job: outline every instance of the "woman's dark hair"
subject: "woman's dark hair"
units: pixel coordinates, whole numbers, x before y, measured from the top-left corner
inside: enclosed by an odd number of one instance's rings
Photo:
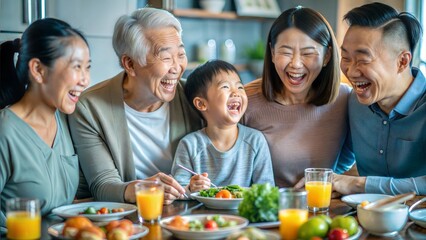
[[[383,28],[383,36],[385,37],[390,36],[395,42],[395,37],[400,38],[407,43],[410,49],[410,52],[413,53],[422,34],[422,28],[420,22],[411,14],[407,12],[402,12],[400,13],[392,7],[382,3],[374,2],[376,3],[367,4],[353,9],[346,14],[345,13],[344,19],[348,24],[350,26],[357,26],[375,28]]]
[[[207,91],[209,87],[213,80],[213,78],[221,72],[228,72],[226,73],[234,72],[239,76],[237,69],[231,64],[227,62],[220,60],[210,60],[194,69],[189,75],[186,82],[184,89],[185,94],[188,101],[194,109],[198,112],[198,111],[193,104],[193,99],[196,97],[202,97],[207,98]]]
[[[337,98],[340,82],[340,74],[339,63],[338,46],[334,36],[333,30],[325,18],[318,12],[312,9],[299,6],[284,11],[273,23],[269,32],[266,47],[262,85],[262,93],[268,101],[275,101],[277,94],[282,94],[284,86],[278,74],[272,61],[272,56],[271,51],[275,46],[278,36],[284,31],[291,28],[295,28],[301,31],[307,35],[312,39],[321,45],[330,50],[331,56],[330,61],[322,69],[316,80],[312,84],[311,88],[308,93],[308,103],[320,106],[332,102]]]
[[[30,83],[28,64],[31,59],[36,58],[40,60],[46,67],[52,67],[57,59],[65,55],[67,48],[71,42],[69,38],[76,37],[80,37],[88,45],[87,41],[83,35],[78,31],[65,22],[57,19],[49,18],[34,21],[23,33],[21,40],[17,39],[13,41],[6,41],[0,45],[0,99],[0,109],[15,103],[21,99]],[[15,68],[14,59],[15,53],[19,53],[17,62]]]

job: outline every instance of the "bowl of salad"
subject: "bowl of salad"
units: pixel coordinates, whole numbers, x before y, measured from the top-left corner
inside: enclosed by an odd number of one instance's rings
[[[232,233],[237,231],[247,226],[248,224],[248,220],[242,217],[232,215],[202,214],[193,214],[195,215],[177,216],[173,216],[165,218],[160,221],[160,226],[171,232],[176,238],[183,239],[221,239],[225,238]]]
[[[191,197],[204,204],[206,207],[214,209],[238,209],[239,205],[243,199],[243,192],[245,189],[238,185],[229,185],[227,186],[207,189],[191,194]]]

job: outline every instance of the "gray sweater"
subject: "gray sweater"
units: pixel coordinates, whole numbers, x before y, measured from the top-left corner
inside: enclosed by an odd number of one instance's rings
[[[211,182],[219,186],[224,186],[232,184],[237,184],[243,187],[249,187],[255,183],[264,183],[268,182],[274,186],[274,181],[270,154],[268,146],[264,136],[260,131],[238,124],[239,130],[237,141],[231,149],[225,152],[218,151],[213,145],[203,129],[189,134],[182,139],[179,144],[176,152],[175,159],[172,169],[172,173],[177,181],[184,186],[188,185],[192,175],[179,167],[176,164],[180,164],[198,173],[208,172]]]

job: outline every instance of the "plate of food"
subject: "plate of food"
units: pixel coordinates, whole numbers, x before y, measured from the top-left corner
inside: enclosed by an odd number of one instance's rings
[[[241,239],[252,240],[277,240],[281,239],[281,236],[277,233],[268,231],[264,231],[254,227],[247,227],[249,228],[232,233],[225,239],[228,240],[237,240]]]
[[[357,194],[347,195],[341,198],[341,200],[351,207],[356,209],[358,204],[360,204],[365,201],[370,203],[381,199],[386,198],[392,197],[393,196],[382,194],[372,194],[366,193],[364,194]]]
[[[255,227],[265,229],[270,228],[274,228],[279,227],[280,223],[279,221],[273,221],[271,222],[256,222],[252,223],[252,222],[247,226],[251,227]]]
[[[214,188],[206,189],[199,192],[191,193],[191,197],[204,204],[206,207],[214,209],[237,209],[240,203],[243,199],[243,193],[244,189],[238,185],[227,185],[229,186]]]
[[[77,216],[84,216],[88,218],[93,221],[108,221],[117,220],[122,218],[136,211],[137,209],[136,205],[130,204],[111,202],[86,202],[84,203],[72,204],[59,207],[52,210],[52,214],[53,213],[63,218],[67,218]]]
[[[232,215],[216,214],[193,214],[195,215],[175,216],[165,218],[160,221],[160,226],[169,231],[177,238],[182,239],[220,239],[225,238],[232,233],[237,231],[247,226],[248,224],[248,220],[242,217]]]
[[[67,240],[78,238],[81,236],[89,237],[94,240],[100,240],[108,238],[109,239],[138,239],[148,234],[149,231],[148,228],[139,224],[134,224],[129,220],[125,219],[121,220],[115,220],[108,222],[97,223],[93,223],[87,218],[78,216],[76,217],[68,218],[66,222],[62,223],[54,224],[48,228],[48,234],[56,239]]]

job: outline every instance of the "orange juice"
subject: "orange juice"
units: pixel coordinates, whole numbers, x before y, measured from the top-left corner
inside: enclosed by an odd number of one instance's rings
[[[331,196],[332,186],[331,182],[316,181],[313,181],[305,183],[305,188],[307,192],[307,203],[308,207],[313,208],[328,208],[330,204]]]
[[[162,240],[162,230],[160,225],[158,224],[160,223],[144,223],[143,225],[147,227],[149,230],[148,234],[141,239],[143,240]]]
[[[296,240],[297,238],[298,230],[301,225],[308,220],[308,210],[300,209],[283,209],[279,211],[280,227],[280,234],[282,239],[287,240]]]
[[[41,236],[41,218],[40,214],[32,214],[28,212],[22,211],[16,211],[14,212],[7,212],[7,218],[6,223],[8,231],[7,232],[7,239],[39,239]]]
[[[136,192],[136,198],[139,214],[143,219],[144,221],[146,220],[150,221],[151,220],[157,220],[161,216],[162,212],[164,193],[164,192],[163,188],[153,188],[155,187],[147,189],[140,190]]]

